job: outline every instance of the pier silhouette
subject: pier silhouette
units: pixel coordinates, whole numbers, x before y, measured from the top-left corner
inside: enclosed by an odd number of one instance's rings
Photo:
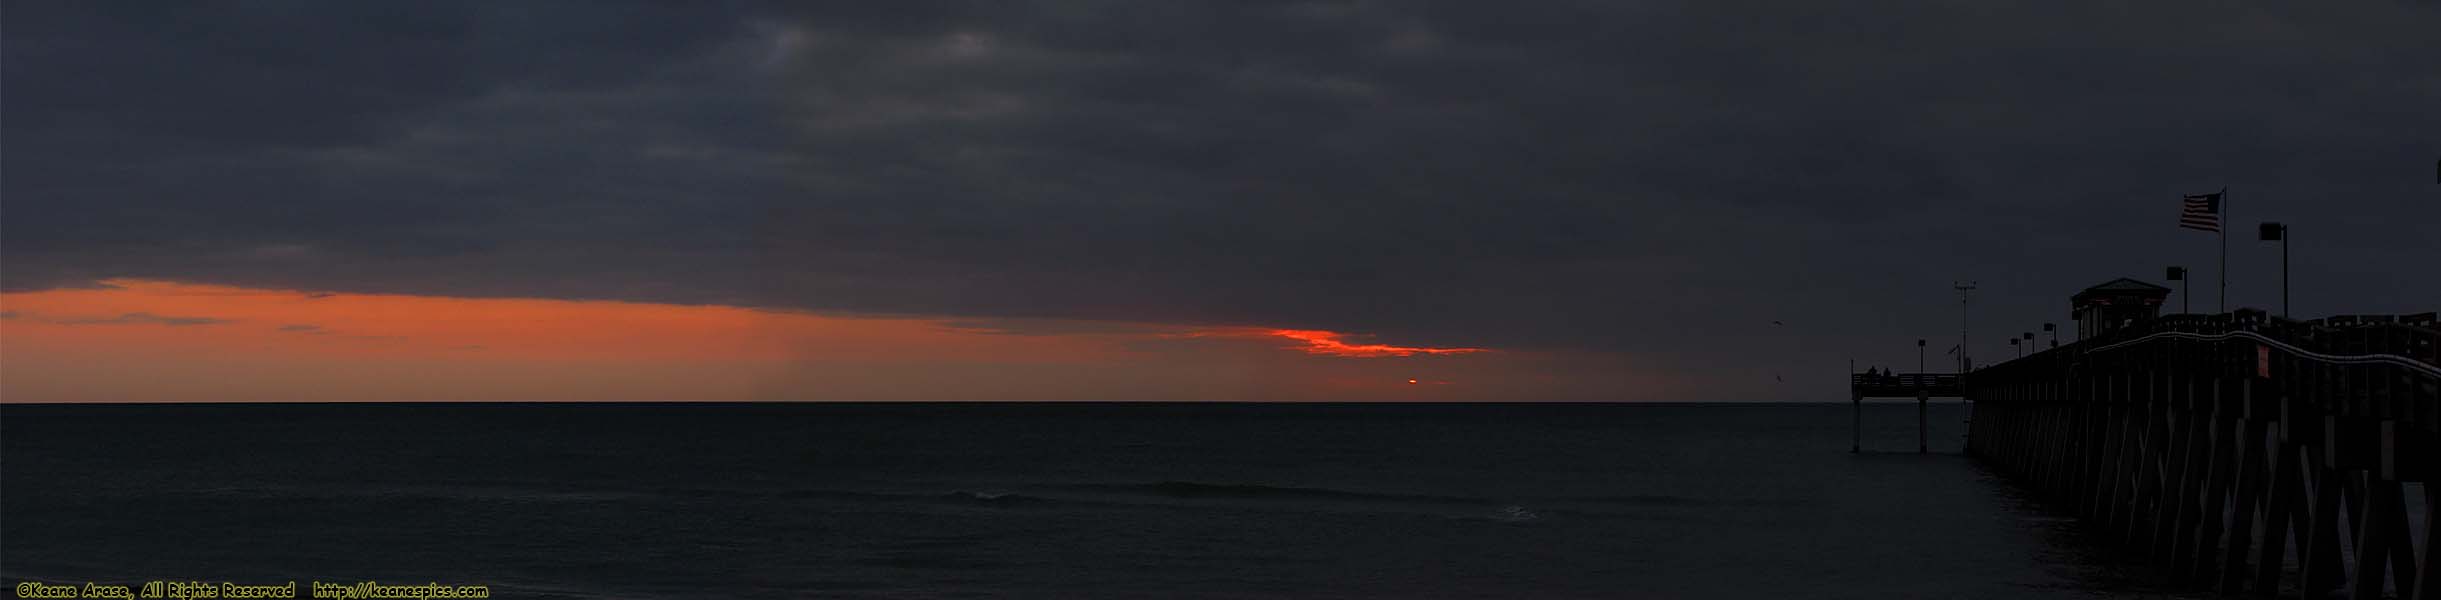
[[[2441,466],[2441,327],[2434,314],[2341,316],[2293,321],[2248,308],[2224,314],[2155,316],[2157,303],[2095,303],[2091,288],[2075,300],[2084,338],[1966,373],[1945,387],[1940,376],[1921,374],[1850,378],[1852,398],[1953,393],[1972,403],[1966,453],[2032,489],[2182,584],[2199,589],[2269,596],[2441,599],[2441,553],[2430,550],[2441,537],[2441,494],[2432,493]],[[2427,516],[2419,534],[2405,511],[2405,483],[2422,483]],[[2125,281],[2095,287],[2142,291]]]

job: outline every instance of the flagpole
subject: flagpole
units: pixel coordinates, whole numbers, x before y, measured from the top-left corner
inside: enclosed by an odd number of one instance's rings
[[[2224,186],[2221,195],[2220,227],[2217,227],[2220,239],[2219,294],[2219,313],[2227,314],[2226,303],[2226,230],[2231,222],[2229,218],[2230,206],[2229,197]]]

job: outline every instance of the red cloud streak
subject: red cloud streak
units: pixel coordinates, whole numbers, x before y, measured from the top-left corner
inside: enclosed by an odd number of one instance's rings
[[[1465,354],[1483,352],[1488,349],[1459,347],[1447,348],[1399,346],[1384,344],[1356,344],[1346,341],[1347,334],[1322,330],[1271,329],[1263,332],[1267,335],[1295,340],[1305,343],[1299,349],[1310,354],[1349,357],[1401,357],[1417,355]]]

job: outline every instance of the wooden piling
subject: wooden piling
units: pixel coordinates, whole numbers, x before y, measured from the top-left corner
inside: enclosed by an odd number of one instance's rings
[[[2437,490],[2433,480],[2429,479],[2424,482],[2423,493],[2426,503],[2426,523],[2424,559],[2413,600],[2441,600],[2441,490]]]
[[[2338,588],[2340,583],[2339,530],[2338,520],[2343,486],[2338,471],[2327,467],[2320,458],[2324,452],[2319,446],[2305,446],[2311,483],[2309,535],[2306,541],[2306,553],[2301,560],[2300,594],[2315,596]]]
[[[2311,541],[2307,489],[2304,483],[2303,464],[2305,460],[2302,445],[2283,435],[2276,440],[2271,454],[2272,470],[2267,497],[2264,538],[2258,557],[2255,590],[2266,595],[2276,594],[2281,588],[2281,580],[2293,536],[2298,565],[2309,564]]]
[[[2228,545],[2220,566],[2218,590],[2224,595],[2242,594],[2248,571],[2247,557],[2251,547],[2253,526],[2256,520],[2258,503],[2263,505],[2267,463],[2264,458],[2266,422],[2257,415],[2248,415],[2236,424],[2237,440],[2232,446],[2237,455],[2236,486],[2228,532]],[[2275,546],[2281,542],[2279,537],[2273,534],[2281,525],[2267,520],[2265,543]],[[2279,509],[2272,508],[2264,511],[2267,519]]]
[[[2210,396],[2213,414],[2205,424],[2207,431],[2206,481],[2201,490],[2199,517],[2190,560],[2180,565],[2198,582],[2210,582],[2218,565],[2220,538],[2225,526],[2225,512],[2234,471],[2236,432],[2231,428],[2237,421],[2238,406],[2222,401],[2219,380],[2211,380]]]

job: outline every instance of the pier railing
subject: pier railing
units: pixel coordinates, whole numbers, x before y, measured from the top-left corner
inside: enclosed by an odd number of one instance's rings
[[[1956,374],[1910,373],[1896,373],[1887,375],[1851,374],[1851,387],[1855,390],[1866,390],[1866,397],[1913,397],[1918,389],[1929,390],[1932,396],[1955,396],[1959,387],[1960,377]]]
[[[2441,555],[2428,550],[2419,564],[2402,484],[2423,484],[2429,515],[2441,515],[2441,496],[2433,490],[2441,457],[2441,329],[2432,313],[2398,316],[2364,314],[2294,322],[2250,310],[2218,315],[2172,315],[1972,372],[1962,384],[1974,405],[1968,452],[2032,486],[2122,541],[2173,577],[2225,593],[2290,594],[2316,598],[2344,589],[2351,598],[2441,598]],[[2427,547],[2441,539],[2441,527],[2428,515],[2421,534]]]

